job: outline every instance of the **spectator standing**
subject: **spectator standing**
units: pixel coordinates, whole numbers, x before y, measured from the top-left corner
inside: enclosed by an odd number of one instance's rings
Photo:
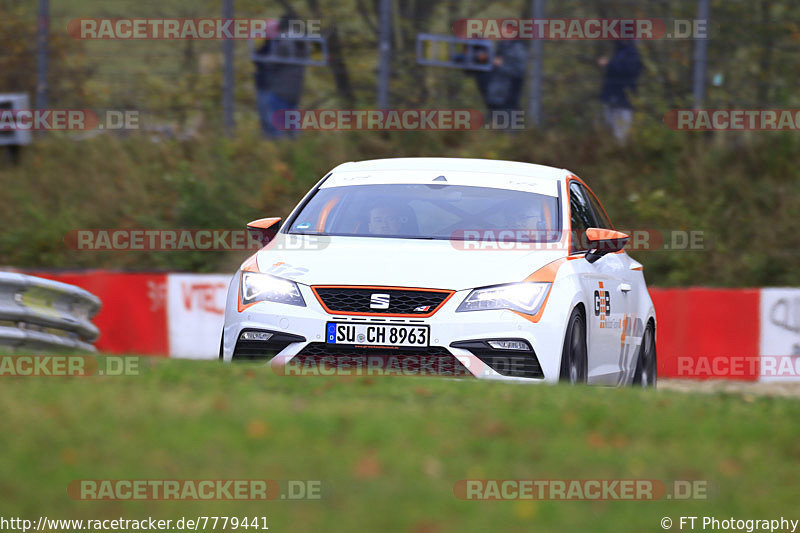
[[[602,57],[598,59],[598,64],[605,69],[602,88],[600,96],[604,106],[604,121],[620,144],[624,144],[627,139],[633,119],[633,107],[628,96],[636,91],[638,79],[642,68],[642,63],[635,42],[631,40],[619,40],[614,42],[614,52],[610,58]]]
[[[520,109],[519,102],[525,75],[527,52],[527,46],[522,41],[500,41],[496,49],[492,69],[487,71],[473,71],[480,91],[490,115],[489,120],[494,120],[494,113],[516,111]],[[479,53],[478,60],[482,59]],[[482,52],[486,57],[486,52]]]
[[[255,61],[255,81],[258,113],[263,134],[269,138],[279,138],[291,133],[275,127],[271,119],[275,113],[297,109],[304,85],[304,66],[290,63]],[[288,33],[291,15],[283,15],[276,26],[268,27],[265,42],[255,50],[257,55],[264,56],[268,55],[288,58],[301,56],[303,48],[301,43],[292,42]]]

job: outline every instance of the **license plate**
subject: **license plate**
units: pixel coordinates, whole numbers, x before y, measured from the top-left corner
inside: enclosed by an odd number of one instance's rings
[[[330,344],[349,344],[383,346],[427,347],[429,343],[429,326],[417,326],[390,324],[326,323],[326,342]]]

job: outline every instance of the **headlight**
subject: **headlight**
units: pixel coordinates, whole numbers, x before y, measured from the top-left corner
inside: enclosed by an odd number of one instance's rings
[[[247,272],[242,272],[241,295],[241,300],[243,305],[261,301],[268,301],[306,307],[306,305],[302,296],[296,283],[288,280],[261,273]]]
[[[457,309],[456,312],[507,309],[521,312],[527,314],[536,314],[541,306],[549,291],[552,284],[537,282],[522,282],[473,290]]]

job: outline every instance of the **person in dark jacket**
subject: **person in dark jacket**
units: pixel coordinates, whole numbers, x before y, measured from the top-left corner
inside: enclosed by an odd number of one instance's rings
[[[520,109],[519,102],[526,69],[527,49],[526,44],[520,41],[500,41],[496,48],[492,68],[488,70],[472,70],[467,73],[475,77],[478,88],[489,112],[488,123],[494,123],[495,113],[508,113]],[[477,45],[475,55],[476,63],[488,62],[489,53],[482,45]],[[464,55],[460,54],[454,57],[455,62],[464,62]]]
[[[254,61],[255,65],[255,81],[258,111],[263,135],[273,138],[284,136],[290,133],[275,127],[272,120],[274,114],[283,111],[297,109],[303,88],[305,67],[301,65],[273,62]],[[286,35],[289,28],[291,16],[285,15],[280,19],[277,31],[269,31],[264,43],[256,51],[256,55],[276,55],[280,57],[298,57],[303,52],[302,44],[292,42],[288,39],[275,39],[275,33]]]
[[[525,44],[520,41],[500,41],[497,46],[492,71],[476,71],[476,77],[479,89],[490,112],[499,111],[511,111],[519,109],[519,100],[524,79],[526,64],[527,50]]]
[[[613,133],[619,143],[625,143],[633,120],[633,107],[628,96],[636,90],[638,78],[642,68],[642,63],[635,42],[630,40],[619,40],[614,42],[614,51],[611,58],[602,57],[598,59],[598,64],[605,69],[603,84],[600,97],[604,105],[604,120]]]

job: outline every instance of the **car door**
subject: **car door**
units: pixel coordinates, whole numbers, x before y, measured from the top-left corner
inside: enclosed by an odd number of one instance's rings
[[[603,259],[609,259],[607,267],[613,266],[619,277],[619,296],[624,309],[624,313],[619,330],[619,354],[620,376],[617,384],[629,383],[635,369],[639,348],[644,330],[643,314],[646,310],[640,310],[641,292],[646,290],[640,270],[642,265],[631,258],[625,251],[608,255]],[[586,196],[591,204],[600,228],[614,229],[605,211],[594,193],[586,187]]]
[[[623,377],[626,363],[624,350],[621,349],[629,306],[627,291],[629,284],[625,282],[625,266],[620,254],[610,253],[593,263],[584,260],[581,264],[581,286],[589,306],[587,310],[587,345],[589,358],[588,381],[592,383],[617,385]],[[592,204],[592,193],[580,182],[574,179],[569,186],[569,195],[572,231],[571,246],[571,254],[582,254],[589,250],[585,232],[589,227],[612,228],[604,212],[599,216]]]

